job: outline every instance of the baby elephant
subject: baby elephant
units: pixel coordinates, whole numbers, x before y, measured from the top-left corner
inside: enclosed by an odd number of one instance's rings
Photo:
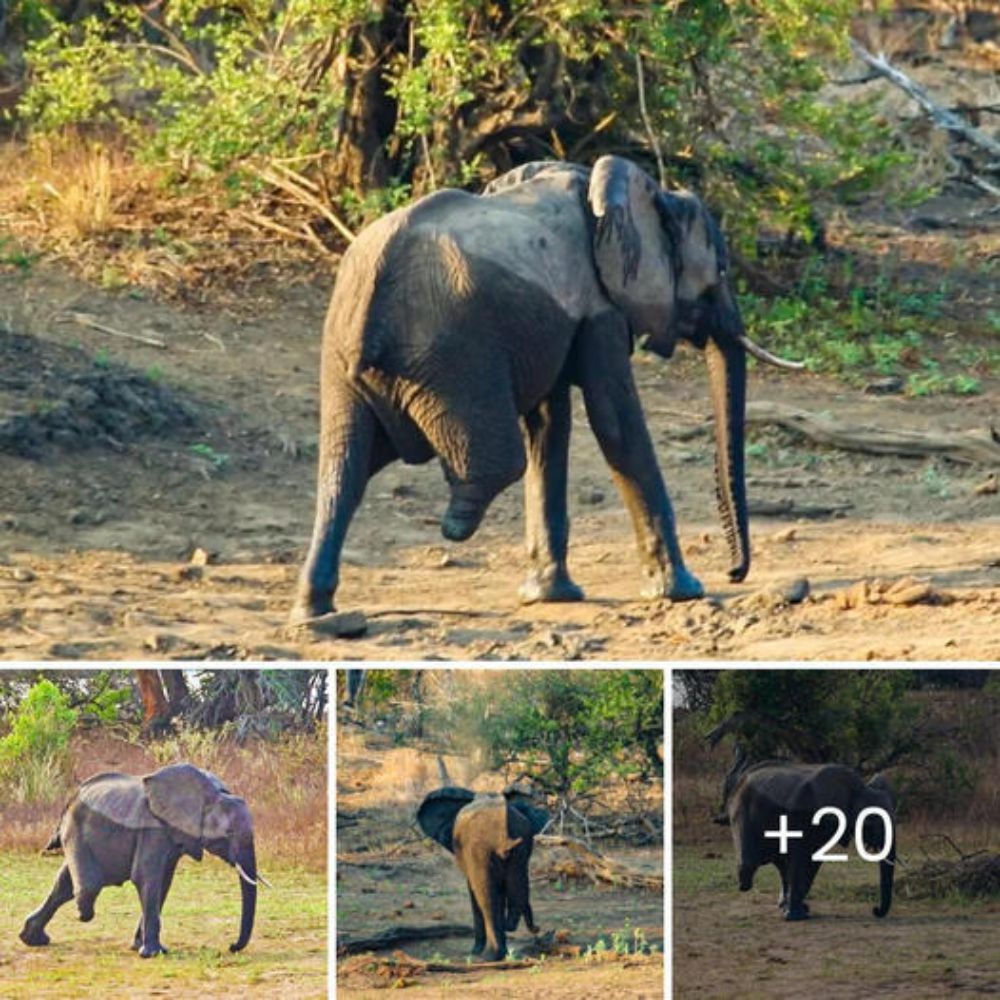
[[[454,853],[457,864],[467,879],[472,908],[475,938],[472,955],[483,961],[501,961],[507,953],[506,933],[516,930],[522,914],[529,931],[537,934],[529,899],[528,865],[535,835],[542,831],[550,819],[546,811],[530,804],[525,797],[515,792],[498,795],[478,795],[464,788],[445,787],[429,794],[418,809],[417,820],[424,833]]]
[[[138,890],[142,911],[132,946],[144,959],[166,951],[160,941],[160,915],[178,862],[184,853],[200,861],[205,849],[236,867],[241,879],[242,915],[238,940],[229,949],[237,952],[248,944],[254,925],[258,881],[253,830],[249,809],[243,799],[230,793],[217,776],[188,764],[174,764],[142,777],[113,773],[100,774],[84,782],[65,808],[59,827],[46,849],[62,848],[66,858],[47,900],[26,919],[19,936],[27,946],[44,946],[50,942],[44,929],[59,907],[75,897],[81,922],[93,919],[95,900],[103,887],[131,880]]]

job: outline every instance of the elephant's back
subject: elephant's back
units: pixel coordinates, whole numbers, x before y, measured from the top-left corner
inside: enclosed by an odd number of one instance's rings
[[[147,798],[144,792],[141,778],[118,773],[108,773],[93,777],[80,786],[74,801],[64,817],[64,827],[78,820],[83,809],[130,829],[145,829],[156,828],[162,825],[150,810]]]

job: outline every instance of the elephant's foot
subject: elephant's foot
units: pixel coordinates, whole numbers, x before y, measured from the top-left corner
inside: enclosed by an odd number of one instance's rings
[[[506,950],[502,950],[498,948],[490,947],[485,947],[478,957],[479,961],[488,962],[498,962],[503,960],[506,954]]]
[[[50,944],[50,939],[44,929],[26,923],[19,934],[20,940],[26,945],[33,947],[42,947]]]
[[[804,904],[789,905],[783,918],[787,921],[799,921],[809,919],[809,908]]]
[[[531,569],[518,592],[521,604],[529,604],[539,602],[576,602],[584,599],[584,591],[572,581],[564,567],[542,569]]]
[[[162,954],[169,954],[168,950],[158,942],[150,944],[143,944],[138,951],[139,956],[143,958],[150,958]]]
[[[304,590],[299,593],[290,611],[288,621],[290,625],[298,625],[332,612],[334,608],[333,599],[333,591],[322,591]]]
[[[659,600],[665,597],[673,602],[679,602],[699,599],[704,596],[704,589],[699,580],[684,567],[673,572],[669,587],[665,585],[665,580],[659,572],[650,575],[641,590],[641,597],[648,600]]]

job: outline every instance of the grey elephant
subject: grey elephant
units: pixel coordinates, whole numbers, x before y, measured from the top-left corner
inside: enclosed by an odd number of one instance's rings
[[[418,810],[417,819],[423,832],[453,853],[457,864],[467,879],[474,925],[474,944],[471,954],[483,961],[500,961],[507,955],[506,933],[515,931],[522,916],[531,933],[538,933],[530,904],[528,866],[533,847],[533,837],[543,830],[549,819],[548,813],[517,793],[501,795],[478,795],[464,788],[444,787],[427,795]]]
[[[875,917],[886,917],[891,907],[896,850],[895,839],[895,802],[891,788],[883,775],[876,775],[867,784],[855,770],[838,764],[814,765],[771,762],[748,766],[737,782],[726,806],[737,856],[740,891],[750,891],[757,868],[772,863],[779,871],[782,886],[778,904],[789,922],[808,918],[809,908],[805,901],[821,863],[812,859],[814,854],[830,842],[839,828],[834,816],[828,816],[815,826],[812,817],[823,807],[834,807],[842,811],[847,823],[836,843],[846,846],[854,840],[856,823],[862,810],[872,807],[884,809],[891,821],[889,831],[877,816],[867,816],[863,822],[862,841],[871,852],[880,854],[889,838],[889,853],[880,863],[880,900],[873,910]],[[781,829],[781,815],[787,816],[787,829],[805,834],[788,840],[787,854],[779,853],[779,839],[764,834]]]
[[[582,389],[587,416],[634,522],[644,579],[642,593],[651,598],[694,599],[704,590],[683,562],[672,510],[635,387],[629,358],[637,341],[668,358],[681,338],[705,350],[715,417],[717,496],[732,559],[731,580],[743,580],[750,566],[744,463],[746,352],[778,366],[802,367],[775,357],[748,339],[728,277],[728,255],[719,227],[700,200],[690,194],[666,192],[629,160],[605,155],[590,169],[567,163],[530,163],[496,180],[481,197],[457,190],[441,190],[382,218],[359,234],[340,264],[323,334],[317,504],[313,534],[291,615],[297,621],[332,611],[346,531],[370,478],[395,458],[418,464],[439,457],[451,494],[440,528],[447,540],[471,537],[497,493],[524,475],[529,569],[520,597],[526,602],[579,600],[584,596],[567,571],[567,476],[571,385]]]
[[[145,958],[167,952],[160,940],[160,917],[179,859],[186,854],[199,861],[206,849],[236,868],[241,879],[242,913],[238,940],[229,946],[232,953],[243,949],[249,942],[254,925],[258,879],[251,812],[243,799],[230,793],[216,775],[185,763],[168,766],[142,777],[112,772],[96,775],[83,783],[65,808],[60,824],[47,849],[63,848],[65,859],[49,895],[40,907],[28,916],[19,935],[23,943],[35,947],[50,943],[44,928],[61,905],[75,898],[80,920],[86,922],[94,918],[95,901],[103,887],[133,881],[138,891],[142,912],[131,947]]]

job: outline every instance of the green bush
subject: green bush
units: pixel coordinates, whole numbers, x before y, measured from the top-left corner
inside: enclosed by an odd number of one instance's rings
[[[14,712],[10,731],[0,741],[0,789],[15,801],[51,800],[60,796],[63,790],[62,778],[68,769],[69,757],[69,740],[77,720],[77,712],[69,706],[69,698],[49,680],[41,680],[30,689],[19,708]]]
[[[150,11],[141,5],[107,1],[77,24],[64,24],[46,12],[46,30],[28,47],[29,80],[18,114],[31,133],[111,126],[142,156],[166,167],[178,183],[218,178],[236,202],[294,171],[312,190],[350,214],[447,184],[478,184],[517,162],[541,157],[591,161],[608,150],[634,156],[655,173],[660,159],[667,181],[697,187],[726,216],[727,230],[742,250],[751,254],[762,222],[813,239],[821,208],[881,183],[905,157],[867,103],[821,99],[828,61],[844,55],[855,0],[684,0],[671,4],[631,0],[530,0],[485,4],[467,0],[287,0],[183,0]],[[639,102],[641,72],[646,109]]]

